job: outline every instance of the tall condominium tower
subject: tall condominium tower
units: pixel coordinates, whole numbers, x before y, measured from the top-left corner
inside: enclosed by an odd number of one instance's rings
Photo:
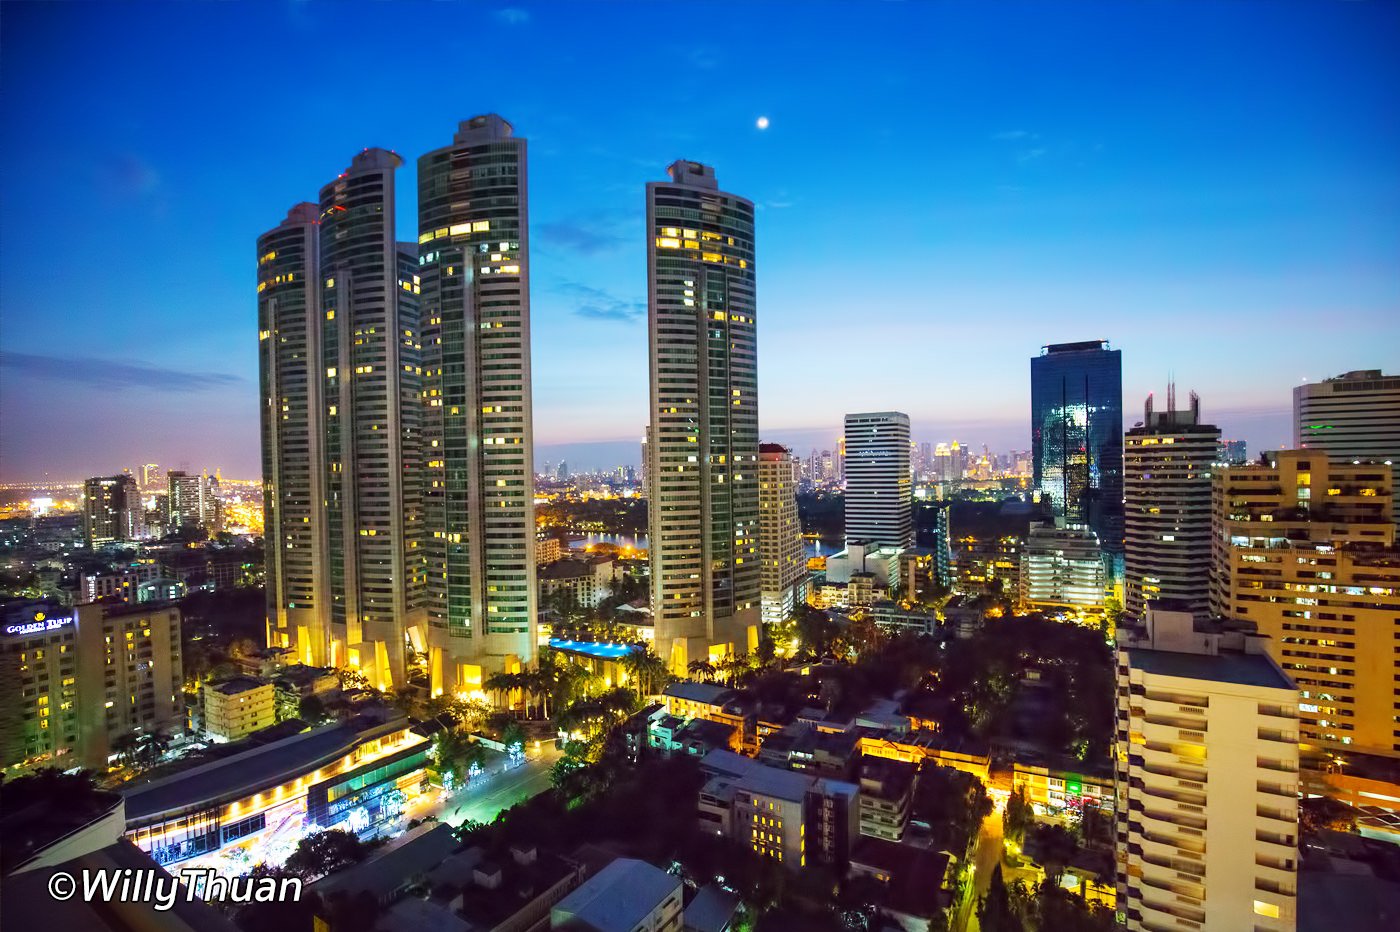
[[[1213,483],[1214,537],[1212,607],[1216,614],[1253,623],[1268,640],[1269,651],[1301,689],[1300,734],[1309,754],[1348,751],[1349,759],[1365,754],[1392,759],[1400,757],[1400,735],[1396,735],[1395,710],[1400,707],[1400,683],[1395,680],[1396,645],[1400,645],[1400,552],[1395,548],[1396,526],[1390,519],[1393,474],[1385,465],[1334,462],[1319,452],[1293,450],[1273,453],[1271,462],[1216,470]],[[1400,798],[1400,787],[1361,802],[1400,811],[1393,799]],[[1386,782],[1397,785],[1394,766],[1385,767]]]
[[[881,547],[905,548],[913,545],[912,490],[909,452],[910,422],[907,415],[899,412],[846,414],[844,424],[845,475],[845,535],[847,544],[860,543]]]
[[[479,689],[484,674],[515,670],[533,658],[536,635],[536,600],[526,143],[501,116],[485,115],[461,122],[451,144],[419,158],[419,272],[422,282],[425,497],[429,673],[433,694]]]
[[[419,307],[416,248],[395,241],[395,171],[403,159],[388,150],[372,148],[355,155],[349,168],[320,191],[320,275],[324,482],[331,643],[329,663],[359,669],[376,689],[404,684],[406,675],[405,638],[421,615],[422,571],[419,434],[420,414]]]
[[[754,235],[753,203],[719,190],[712,166],[681,160],[668,167],[669,181],[648,183],[646,188],[651,422],[648,471],[652,602],[657,652],[675,670],[684,671],[689,661],[757,646],[760,600],[758,545],[758,465]]]
[[[294,648],[302,663],[320,666],[329,663],[331,644],[326,584],[322,440],[323,428],[319,254],[319,207],[306,201],[292,207],[283,223],[257,239],[259,349],[268,645]]]
[[[1106,340],[1050,345],[1031,361],[1031,379],[1033,480],[1042,497],[1051,500],[1055,514],[1071,525],[1087,525],[1097,534],[1101,547],[1111,555],[1123,553],[1122,403],[1121,353],[1110,349]]]
[[[1193,929],[1293,930],[1296,923],[1298,843],[1298,798],[1297,693],[1292,682],[1259,644],[1260,638],[1225,629],[1196,630],[1191,613],[1166,610],[1151,605],[1141,627],[1120,628],[1118,658],[1118,737],[1115,767],[1117,822],[1117,909],[1128,930]]]
[[[193,474],[179,470],[170,470],[167,474],[167,492],[165,502],[165,522],[169,530],[192,529],[202,529],[211,535],[221,529],[222,511],[218,480],[205,474]]]
[[[87,546],[92,547],[114,542],[132,540],[139,536],[142,510],[134,476],[124,474],[115,476],[90,478],[84,482],[83,505],[84,533]]]
[[[1202,569],[1209,567],[1211,558],[1211,468],[1219,459],[1220,429],[1200,422],[1199,398],[1191,392],[1188,410],[1175,410],[1174,386],[1169,388],[1166,411],[1154,411],[1151,395],[1146,402],[1143,422],[1126,433],[1124,459],[1125,493],[1125,609],[1129,618],[1141,617],[1146,600],[1169,599],[1184,604],[1196,617],[1209,617],[1209,574]]]
[[[1294,447],[1303,449],[1324,451],[1330,458],[1348,461],[1390,462],[1398,488],[1400,484],[1400,376],[1386,376],[1379,370],[1357,370],[1317,383],[1298,385],[1293,390],[1294,424]],[[1400,521],[1400,504],[1392,502],[1392,517]]]
[[[759,546],[762,617],[765,623],[779,622],[789,617],[801,599],[806,572],[806,563],[796,497],[799,475],[799,463],[789,450],[778,444],[761,444],[759,450]]]

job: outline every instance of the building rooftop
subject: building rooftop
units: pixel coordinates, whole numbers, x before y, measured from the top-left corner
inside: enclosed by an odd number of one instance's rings
[[[553,906],[553,929],[594,929],[600,932],[631,932],[668,896],[681,893],[681,879],[643,861],[627,858],[618,858]]]
[[[270,684],[256,678],[245,676],[240,676],[218,683],[211,683],[204,685],[206,690],[212,690],[227,696],[235,696]]]
[[[663,695],[688,701],[714,705],[722,705],[737,695],[734,690],[714,684],[688,681],[683,681],[670,684],[663,689]]]
[[[1160,650],[1128,648],[1131,665],[1156,675],[1288,690],[1293,691],[1295,685],[1264,655],[1239,652],[1224,652],[1213,655],[1206,655]]]
[[[336,892],[344,892],[353,896],[362,891],[368,892],[378,901],[384,900],[407,885],[416,877],[427,873],[450,856],[461,845],[449,824],[433,822],[418,826],[396,840],[397,844],[377,856],[335,873],[311,885],[311,889],[324,897]]]
[[[715,884],[711,883],[700,889],[690,903],[684,910],[684,928],[689,932],[726,932],[739,908],[740,902],[738,895],[724,891]]]
[[[407,719],[400,719],[382,724],[359,720],[335,724],[259,746],[252,742],[246,750],[147,782],[129,784],[123,789],[128,827],[162,819],[177,812],[231,802],[306,774],[341,758],[362,742],[407,728]]]
[[[884,903],[888,908],[910,915],[925,917],[932,916],[944,903],[946,898],[943,887],[950,858],[950,854],[862,835],[849,856],[853,867],[862,867],[887,875]]]

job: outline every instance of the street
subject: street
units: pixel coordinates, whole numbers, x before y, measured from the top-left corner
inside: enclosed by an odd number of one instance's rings
[[[421,810],[411,812],[414,817],[421,818],[426,815],[435,815],[442,821],[456,826],[468,820],[486,823],[493,822],[499,812],[536,795],[550,787],[551,768],[561,755],[555,742],[546,742],[539,751],[530,749],[524,762],[512,767],[504,767],[504,760],[493,762],[493,769],[472,779],[467,786],[448,797],[443,797]]]
[[[953,927],[955,931],[977,932],[979,926],[976,914],[976,905],[989,887],[993,870],[999,862],[1003,850],[1002,811],[998,806],[984,819],[980,829],[974,858],[971,891],[959,906],[954,919]]]

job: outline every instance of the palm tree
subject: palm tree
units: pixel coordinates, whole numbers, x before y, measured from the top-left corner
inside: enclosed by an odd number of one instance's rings
[[[494,695],[496,706],[501,704],[502,694],[508,695],[520,687],[520,674],[514,673],[500,672],[489,675],[483,683],[483,688]]]
[[[713,680],[717,672],[716,665],[706,660],[694,660],[689,662],[687,669],[692,678],[696,678],[709,682]]]

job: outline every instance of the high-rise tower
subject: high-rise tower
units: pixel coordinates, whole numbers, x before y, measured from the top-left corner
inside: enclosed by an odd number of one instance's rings
[[[319,252],[319,208],[310,202],[294,206],[280,225],[258,238],[258,305],[268,644],[294,648],[302,663],[322,666],[330,661],[330,633],[326,591],[321,442],[323,429]]]
[[[373,148],[356,155],[348,169],[320,191],[320,287],[324,422],[324,486],[332,665],[358,668],[376,689],[401,685],[406,679],[405,643],[421,614],[423,584],[419,454],[420,392],[419,291],[416,248],[395,241],[395,171],[403,159],[388,150]]]
[[[1353,371],[1320,382],[1296,386],[1293,390],[1294,425],[1294,444],[1296,448],[1321,451],[1334,460],[1390,463],[1394,484],[1400,488],[1400,375],[1385,375],[1379,369]],[[1392,517],[1400,522],[1400,504],[1392,503]]]
[[[910,422],[907,414],[896,412],[846,414],[844,422],[845,480],[845,534],[847,546],[858,543],[881,547],[908,548],[914,543],[910,454]]]
[[[778,444],[761,444],[758,471],[760,486],[759,554],[761,561],[761,604],[764,623],[781,622],[790,616],[805,590],[806,564],[796,497],[799,473],[798,461],[789,450]]]
[[[1188,410],[1174,410],[1174,389],[1169,391],[1166,411],[1154,411],[1151,395],[1146,402],[1143,423],[1128,431],[1125,437],[1125,609],[1130,618],[1141,618],[1146,600],[1171,599],[1200,619],[1209,616],[1210,593],[1208,568],[1212,553],[1212,465],[1219,461],[1219,428],[1200,422],[1199,398],[1192,392]]]
[[[1103,551],[1120,556],[1123,549],[1123,450],[1121,352],[1109,349],[1106,340],[1048,345],[1031,362],[1033,467],[1035,487],[1052,502],[1055,514],[1071,525],[1088,525],[1097,535]]]
[[[757,647],[760,595],[758,548],[758,437],[753,203],[719,190],[712,166],[680,160],[668,167],[669,181],[647,184],[647,234],[651,427],[648,464],[652,601],[657,651],[675,670],[684,671],[689,661]]]
[[[489,672],[511,671],[532,660],[536,638],[536,604],[533,447],[530,368],[529,275],[526,143],[501,116],[485,115],[462,122],[451,144],[419,158],[419,265],[423,294],[423,389],[427,579],[427,644],[432,692],[475,690]]]
[[[135,478],[129,475],[90,478],[84,482],[83,505],[84,535],[88,548],[115,542],[132,540],[139,536],[141,509]]]

